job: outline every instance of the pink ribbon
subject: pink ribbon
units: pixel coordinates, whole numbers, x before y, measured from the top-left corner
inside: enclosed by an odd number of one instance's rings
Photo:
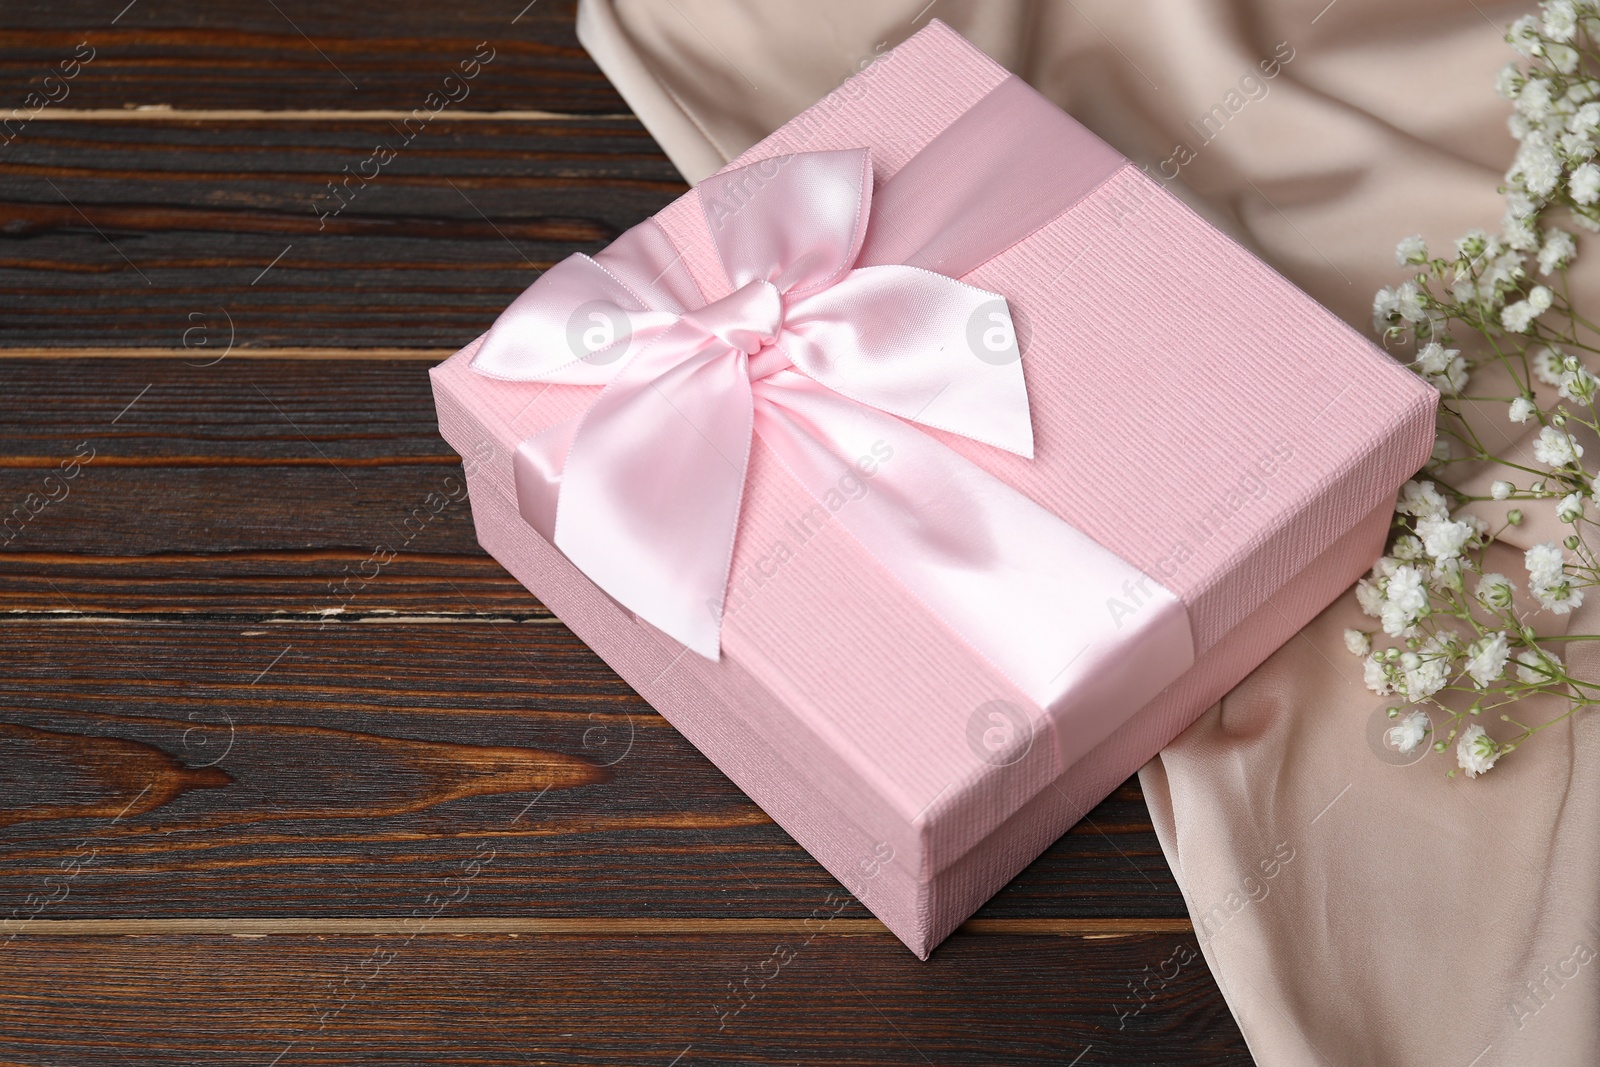
[[[1121,686],[1117,702],[1134,701],[1113,726],[1193,662],[1187,615],[1177,598],[1143,573],[914,425],[936,428],[1031,458],[1034,438],[1015,333],[1005,298],[927,270],[893,263],[858,267],[872,206],[872,170],[866,148],[781,156],[717,174],[696,188],[731,293],[708,303],[659,224],[647,219],[594,258],[575,254],[549,270],[510,305],[487,334],[471,366],[489,377],[602,387],[584,414],[523,442],[515,460],[519,506],[525,518],[617,602],[703,656],[715,660],[753,433],[820,502],[871,466],[870,489],[833,515],[891,574],[1041,706],[1057,712]],[[1118,598],[1141,608],[1124,619],[1103,606]]]

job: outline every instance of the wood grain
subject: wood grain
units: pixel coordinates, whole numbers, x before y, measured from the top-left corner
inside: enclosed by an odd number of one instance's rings
[[[94,451],[86,474],[105,466],[217,466],[231,461],[258,464],[414,464],[428,461],[455,467],[459,460],[439,435],[428,363],[415,360],[342,360],[309,364],[295,360],[248,359],[198,351],[192,357],[143,360],[17,359],[0,362],[0,387],[7,397],[0,411],[0,467],[55,467],[85,439]]]
[[[112,338],[127,346],[182,348],[209,340],[208,360],[225,347],[299,346],[456,348],[478,334],[540,271],[572,252],[596,250],[683,192],[686,186],[632,118],[526,122],[456,122],[445,112],[407,141],[397,123],[368,121],[293,122],[33,123],[0,153],[0,296],[9,310],[0,322],[0,347],[93,346]],[[396,153],[381,169],[371,161],[380,146]]]
[[[482,110],[527,109],[586,114],[627,112],[627,107],[583,51],[574,33],[575,0],[457,0],[451,3],[366,3],[355,0],[277,0],[273,3],[223,2],[204,6],[114,2],[11,0],[0,9],[0,108],[25,106],[29,92],[62,91],[43,80],[85,40],[95,53],[56,103],[79,108],[127,108],[164,105],[179,108],[381,108],[411,111],[486,40],[496,52],[460,105]]]
[[[148,620],[69,616],[2,618],[9,665],[0,689],[7,727],[0,735],[0,881],[17,901],[59,876],[64,857],[95,853],[47,917],[401,914],[416,885],[484,846],[500,857],[458,912],[463,915],[772,916],[801,914],[835,882],[557,621],[339,624],[285,623],[262,618]],[[988,906],[981,917],[1181,917],[1184,913],[1134,786],[1110,798]]]
[[[420,919],[414,933],[383,936],[16,937],[0,955],[0,1064],[149,1062],[390,1064],[400,1062],[525,1066],[534,1063],[695,1065],[720,1063],[893,1064],[1183,1064],[1187,1067],[1239,1067],[1250,1064],[1191,935],[1146,935],[1097,940],[956,935],[925,964],[886,937],[827,935],[828,902],[818,899],[816,934],[617,936],[433,935]]]
[[[321,464],[347,466],[430,463],[457,465],[460,461],[438,434],[427,362],[411,360],[336,360],[309,365],[297,359],[241,359],[197,349],[191,357],[158,359],[8,359],[0,362],[0,469],[54,468],[81,441],[89,440],[94,454],[86,474],[111,465]]]

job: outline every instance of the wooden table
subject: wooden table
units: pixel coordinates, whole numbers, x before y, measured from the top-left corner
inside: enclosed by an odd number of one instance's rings
[[[291,0],[9,0],[0,11],[0,106],[21,108],[0,129],[0,648],[0,1062],[7,1064],[584,1063],[1249,1064],[1249,1055],[1205,965],[1131,779],[922,964],[477,546],[453,455],[437,435],[426,368],[485,327],[538,272],[573,251],[596,249],[685,189],[667,160],[574,40],[570,1],[359,2]],[[487,47],[465,97],[429,116],[430,94],[462,91],[445,78]],[[772,974],[775,945],[796,957]]]

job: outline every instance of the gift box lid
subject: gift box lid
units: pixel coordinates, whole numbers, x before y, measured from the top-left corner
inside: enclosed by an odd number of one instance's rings
[[[1013,108],[1054,168],[1040,191],[1068,204],[1026,224],[1023,237],[961,276],[964,282],[1006,296],[1017,322],[1036,445],[1031,460],[936,429],[927,432],[1164,585],[1183,600],[1197,656],[1215,644],[1394,492],[1431,452],[1436,393],[1057,109]],[[853,813],[854,830],[927,872],[950,865],[1126,719],[1085,717],[1052,725],[1054,744],[1012,748],[998,761],[976,743],[997,707],[1027,709],[1029,731],[1047,714],[927,609],[835,523],[798,523],[817,502],[758,441],[752,452],[722,626],[723,668],[756,678],[782,709],[748,723],[798,771]],[[914,200],[938,170],[921,165],[917,183],[893,184],[897,174],[985,100],[997,91],[1033,93],[936,20],[729,165],[733,168],[794,152],[868,147],[877,188]],[[469,369],[476,342],[433,371],[436,388],[488,433],[496,457],[483,478],[509,501],[516,497],[509,457],[522,440],[574,417],[593,401],[596,387],[488,380]],[[655,217],[708,301],[729,294],[696,189]],[[954,173],[987,161],[946,153],[939,166]],[[1012,205],[1017,212],[1040,212],[1036,199]]]

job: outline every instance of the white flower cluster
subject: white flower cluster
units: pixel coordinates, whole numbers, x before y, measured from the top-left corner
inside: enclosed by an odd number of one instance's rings
[[[1446,348],[1436,341],[1430,341],[1419,349],[1413,368],[1445,396],[1452,396],[1460,394],[1467,382],[1466,362],[1457,349]]]
[[[1416,711],[1401,718],[1398,723],[1387,731],[1386,741],[1402,754],[1411,754],[1421,745],[1432,726],[1426,712]]]
[[[1558,656],[1540,647],[1512,614],[1516,588],[1503,574],[1485,573],[1478,578],[1469,600],[1464,594],[1463,565],[1476,570],[1475,555],[1492,539],[1486,523],[1472,515],[1451,515],[1448,499],[1432,481],[1410,481],[1403,487],[1395,508],[1401,524],[1407,529],[1355,589],[1362,611],[1380,623],[1382,633],[1404,645],[1375,649],[1372,632],[1349,628],[1343,635],[1347,651],[1364,659],[1364,683],[1379,695],[1397,695],[1412,705],[1433,700],[1447,687],[1469,685],[1481,693],[1500,691],[1509,684],[1507,667],[1516,664],[1516,680],[1532,688],[1559,684],[1564,669]],[[1565,614],[1582,603],[1584,590],[1573,582],[1560,545],[1547,542],[1526,552],[1530,591],[1549,610]],[[1461,733],[1456,749],[1459,766],[1472,778],[1489,769],[1508,748],[1489,737],[1483,728],[1476,725]],[[1433,728],[1426,713],[1415,710],[1403,716],[1393,707],[1389,713],[1399,721],[1385,733],[1387,742],[1401,753],[1412,753]],[[1583,495],[1570,493],[1557,512],[1581,517]],[[1445,620],[1466,622],[1476,632],[1469,640]],[[1434,746],[1444,751],[1448,742],[1439,740]],[[1486,623],[1485,615],[1501,621]]]
[[[1461,733],[1457,747],[1458,764],[1465,772],[1468,778],[1474,778],[1492,768],[1502,751],[1502,747],[1489,736],[1481,725],[1474,724]]]
[[[1525,554],[1525,564],[1529,573],[1529,589],[1545,609],[1557,614],[1566,614],[1583,603],[1584,589],[1574,585],[1566,570],[1565,560],[1561,547],[1552,541],[1529,548]]]
[[[1552,278],[1571,264],[1577,249],[1571,232],[1541,224],[1541,216],[1552,206],[1568,207],[1576,224],[1600,232],[1600,99],[1600,81],[1581,72],[1579,45],[1600,29],[1600,4],[1592,0],[1547,0],[1541,13],[1516,20],[1506,38],[1530,64],[1509,63],[1497,78],[1497,90],[1515,105],[1508,126],[1520,145],[1506,176],[1506,207],[1498,237],[1472,230],[1457,243],[1455,260],[1431,260],[1421,236],[1405,237],[1394,252],[1399,265],[1425,269],[1445,268],[1450,276],[1449,292],[1456,304],[1495,316],[1502,329],[1514,334],[1528,334],[1556,302],[1551,287],[1531,281],[1530,272]],[[1444,310],[1412,281],[1380,290],[1374,301],[1374,321],[1381,333],[1412,330],[1420,341],[1436,339]],[[1459,393],[1458,376],[1448,376],[1442,381]]]
[[[1600,583],[1600,558],[1584,535],[1597,519],[1589,504],[1600,474],[1585,466],[1585,444],[1600,434],[1600,378],[1581,362],[1584,353],[1599,353],[1590,324],[1571,303],[1566,273],[1579,251],[1572,231],[1550,223],[1560,213],[1585,230],[1600,230],[1600,0],[1543,0],[1537,13],[1517,19],[1506,38],[1522,59],[1502,69],[1496,87],[1514,106],[1508,125],[1519,146],[1505,177],[1505,211],[1497,234],[1472,229],[1455,242],[1453,254],[1431,252],[1421,234],[1399,240],[1394,259],[1409,277],[1374,294],[1373,323],[1387,344],[1415,346],[1410,368],[1440,392],[1439,433],[1424,475],[1404,486],[1395,507],[1397,530],[1389,550],[1355,590],[1362,609],[1377,625],[1344,632],[1345,648],[1363,661],[1366,685],[1381,695],[1399,697],[1385,741],[1403,754],[1427,744],[1436,752],[1454,751],[1458,770],[1475,779],[1549,723],[1523,724],[1511,713],[1528,693],[1565,694],[1568,710],[1554,722],[1600,703],[1526,622],[1517,586],[1502,573],[1483,573],[1484,551],[1495,538],[1486,521],[1457,507],[1477,501],[1511,527],[1523,523],[1522,501],[1544,501],[1570,532],[1560,540],[1535,545],[1524,553],[1528,597],[1549,613],[1568,615],[1583,605],[1586,588]],[[1494,438],[1510,443],[1511,434],[1482,435],[1475,406],[1500,402],[1531,453],[1493,454]],[[1521,732],[1501,740],[1470,718],[1492,711]],[[1494,366],[1497,375],[1487,397],[1469,392],[1476,366]],[[1507,473],[1482,489],[1474,479],[1496,460]],[[1465,482],[1450,477],[1457,464],[1467,464]]]
[[[1436,597],[1447,597],[1462,590],[1462,552],[1483,547],[1488,533],[1487,524],[1475,516],[1451,517],[1447,500],[1433,482],[1412,480],[1403,487],[1395,511],[1411,520],[1412,532],[1397,539],[1390,554],[1379,559],[1370,576],[1357,583],[1357,597],[1365,614],[1380,620],[1383,632],[1393,638],[1416,639]],[[1366,684],[1381,694],[1398,692],[1413,700],[1429,698],[1447,683],[1454,660],[1467,651],[1455,631],[1441,627],[1416,648],[1402,654],[1393,648],[1376,654],[1347,634],[1346,643],[1353,653],[1367,655]]]

